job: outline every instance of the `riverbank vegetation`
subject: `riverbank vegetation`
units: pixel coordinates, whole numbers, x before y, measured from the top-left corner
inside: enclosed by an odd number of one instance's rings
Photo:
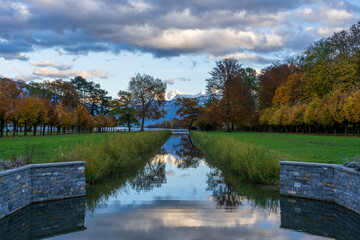
[[[214,137],[214,138],[221,137],[232,139],[240,143],[252,144],[257,146],[261,146],[273,152],[278,156],[280,160],[323,163],[342,164],[347,159],[352,159],[359,154],[360,139],[356,137],[333,136],[315,135],[292,134],[278,133],[265,133],[243,132],[234,132],[230,133],[220,132],[209,132],[208,134]]]
[[[199,148],[206,154],[208,162],[223,171],[234,173],[240,180],[255,183],[269,184],[276,183],[279,178],[279,171],[280,169],[278,157],[273,153],[266,149],[256,145],[240,142],[232,138],[225,136],[211,134],[203,132],[196,132],[192,131],[191,136],[195,145]]]
[[[75,147],[75,149],[64,154],[60,154],[57,161],[86,161],[86,182],[90,183],[94,183],[105,177],[112,176],[122,175],[132,171],[139,163],[144,163],[159,151],[161,147],[171,135],[171,131],[155,131],[153,132],[140,132],[116,134],[112,134],[104,137],[101,141],[97,141],[93,136],[88,137],[84,143]]]

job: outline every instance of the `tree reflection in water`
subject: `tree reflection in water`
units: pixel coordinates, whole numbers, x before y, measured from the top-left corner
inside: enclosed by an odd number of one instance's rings
[[[181,169],[192,168],[196,168],[200,165],[199,164],[204,157],[203,153],[197,148],[194,146],[189,135],[183,135],[180,140],[180,144],[176,146],[175,146],[177,150],[176,151],[177,159],[179,162],[177,166],[177,167]]]
[[[143,191],[149,191],[156,187],[159,188],[164,183],[166,183],[166,181],[165,162],[157,161],[153,161],[147,163],[142,171],[140,171],[136,177],[129,182],[130,186],[135,190],[138,192]]]
[[[253,209],[257,208],[266,210],[268,214],[272,213],[277,213],[279,210],[279,194],[277,190],[272,186],[260,185],[256,185],[252,184],[242,183],[238,181],[228,174],[224,178],[224,174],[220,170],[216,168],[212,168],[211,172],[207,174],[207,182],[208,186],[207,190],[212,191],[213,195],[218,207],[223,208],[228,211],[232,211],[236,209],[245,203],[253,206]]]
[[[218,208],[223,208],[226,210],[231,211],[238,208],[238,206],[242,205],[242,201],[241,197],[240,197],[232,186],[228,184],[226,184],[224,180],[220,170],[215,168],[211,170],[211,172],[207,174],[207,183],[208,185],[207,189],[208,191],[212,191],[214,199],[217,203]]]

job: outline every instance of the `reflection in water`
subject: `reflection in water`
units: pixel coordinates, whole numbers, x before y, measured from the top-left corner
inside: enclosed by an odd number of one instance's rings
[[[86,231],[77,232],[52,238],[53,239],[175,239],[275,239],[322,239],[321,237],[287,229],[280,217],[279,192],[270,186],[243,184],[238,183],[237,179],[227,173],[223,173],[217,169],[208,166],[201,152],[193,146],[188,135],[173,135],[164,145],[160,153],[147,163],[141,166],[141,170],[134,169],[134,173],[129,174],[126,178],[116,178],[107,180],[96,186],[92,186],[87,189],[87,212],[85,220]],[[282,216],[288,210],[283,210]],[[279,228],[281,223],[284,228]]]
[[[207,182],[208,186],[207,190],[212,191],[215,201],[217,202],[217,206],[220,208],[225,208],[226,210],[230,210],[237,209],[237,207],[243,204],[241,203],[242,199],[235,190],[233,186],[229,184],[225,183],[220,170],[216,169],[212,169],[207,175]]]
[[[0,240],[15,240],[34,239],[38,239],[84,230],[85,206],[85,197],[77,198],[34,204],[27,207],[7,217],[0,220]]]
[[[157,162],[147,163],[143,170],[132,180],[130,182],[131,187],[138,192],[143,191],[149,191],[153,189],[155,187],[159,188],[164,183],[166,183],[165,167],[165,163],[164,162],[156,161]]]
[[[360,216],[357,214],[335,204],[324,202],[297,198],[281,197],[280,201],[281,209],[281,227],[309,233],[315,235],[333,238],[341,240],[356,239],[360,239]]]
[[[181,159],[181,163],[179,165],[178,163],[178,168],[182,169],[191,168],[196,168],[199,166],[200,160],[204,158],[204,156],[200,149],[196,148],[193,144],[191,140],[190,136],[184,136],[180,138],[180,144],[176,146],[173,146],[177,149],[176,151],[177,159]]]
[[[212,168],[210,172],[207,175],[207,182],[208,186],[207,190],[212,191],[214,195],[219,207],[228,210],[232,210],[237,208],[238,206],[242,205],[242,201],[246,201],[250,203],[254,208],[265,210],[269,213],[271,212],[276,213],[278,212],[279,204],[279,193],[273,186],[267,185],[259,185],[242,183],[233,179],[233,176],[229,175],[231,173],[226,173],[226,177],[224,177],[222,172],[216,168]]]

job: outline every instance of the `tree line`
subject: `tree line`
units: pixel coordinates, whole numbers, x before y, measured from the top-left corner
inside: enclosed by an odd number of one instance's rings
[[[164,113],[163,107],[165,99],[166,84],[159,79],[155,79],[151,76],[138,74],[130,80],[128,91],[119,91],[118,98],[112,99],[104,89],[98,84],[78,76],[68,81],[64,81],[60,79],[52,81],[36,82],[27,82],[5,78],[0,79],[0,136],[3,137],[5,126],[11,123],[13,136],[17,136],[19,131],[24,132],[25,137],[31,130],[35,136],[39,131],[41,135],[57,133],[57,134],[69,132],[75,133],[112,130],[119,125],[126,125],[130,131],[132,126],[141,124],[141,130],[144,129],[144,118],[155,119],[162,117]]]
[[[178,114],[182,116],[182,122],[189,127],[193,125],[205,130],[224,128],[228,131],[236,129],[262,131],[297,132],[322,132],[327,133],[332,130],[335,134],[341,131],[347,135],[350,129],[359,134],[360,126],[360,21],[346,30],[335,33],[330,37],[321,39],[310,46],[301,54],[272,64],[257,74],[254,69],[243,67],[236,59],[230,58],[219,61],[210,73],[211,77],[207,80],[207,89],[211,97],[204,107],[199,106],[195,99],[189,100],[179,99],[178,103],[179,109]]]

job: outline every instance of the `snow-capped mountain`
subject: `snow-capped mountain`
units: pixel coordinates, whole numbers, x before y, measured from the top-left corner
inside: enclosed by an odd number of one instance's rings
[[[166,101],[168,101],[172,100],[178,95],[185,95],[179,91],[175,89],[173,90],[172,90],[166,93],[165,97]]]
[[[199,104],[203,106],[209,98],[209,95],[207,95],[206,90],[204,90],[197,94],[193,95],[185,94],[177,90],[172,90],[168,92],[167,92],[165,97],[166,101],[164,107],[167,113],[166,113],[164,117],[157,120],[146,120],[145,122],[145,126],[157,124],[155,123],[161,123],[164,121],[170,121],[175,118],[177,118],[176,111],[178,110],[178,106],[175,103],[177,98],[181,97],[190,98],[196,98],[199,100]]]

